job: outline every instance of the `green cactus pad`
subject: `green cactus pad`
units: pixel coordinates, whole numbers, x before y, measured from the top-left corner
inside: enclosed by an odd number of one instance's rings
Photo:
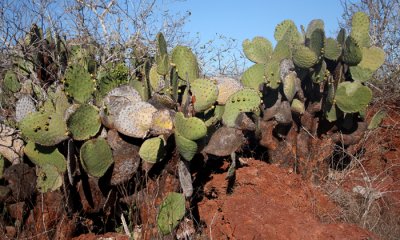
[[[382,49],[378,47],[373,46],[369,48],[363,48],[362,51],[362,59],[358,66],[368,69],[372,71],[375,71],[383,64],[385,60],[385,53]]]
[[[20,91],[21,87],[21,86],[20,82],[19,82],[16,74],[12,71],[7,71],[4,77],[4,81],[3,83],[4,89],[5,89],[13,93]]]
[[[129,84],[138,92],[140,96],[143,101],[147,101],[149,98],[149,93],[146,87],[146,85],[143,81],[135,80],[131,80]]]
[[[254,65],[247,69],[243,74],[240,80],[244,87],[253,88],[251,89],[259,90],[260,88],[260,84],[264,83],[265,79],[264,72],[265,74],[265,65],[263,64],[254,64]]]
[[[271,56],[272,52],[272,46],[271,42],[267,39],[262,37],[254,37],[251,41],[247,39],[243,41],[242,47],[245,54],[247,58],[251,61],[255,63],[262,63],[264,64],[268,62]]]
[[[65,75],[65,80],[64,84],[65,92],[76,101],[79,103],[85,103],[91,98],[93,93],[95,89],[95,84],[91,78],[89,73],[82,65],[74,64],[67,69]]]
[[[153,137],[155,138],[146,139],[148,140],[144,141],[140,148],[139,153],[140,157],[145,161],[153,164],[161,160],[165,153],[165,149],[164,147],[165,143],[163,139],[160,137]]]
[[[18,123],[19,122],[23,119],[29,114],[37,111],[36,110],[35,104],[30,96],[25,95],[19,99],[16,103],[15,114],[15,119]]]
[[[46,146],[52,146],[57,144],[63,141],[68,138],[67,127],[66,123],[64,119],[63,115],[48,111],[38,112],[32,113],[25,117],[20,123],[20,128],[24,136],[33,141],[41,145]]]
[[[324,57],[330,60],[334,61],[338,60],[338,59],[342,53],[342,49],[341,45],[334,39],[332,38],[327,38],[325,44],[325,52]]]
[[[351,35],[359,45],[361,47],[369,47],[370,45],[370,38],[369,33],[370,21],[368,15],[363,12],[357,12],[353,14],[352,19],[352,26]]]
[[[284,39],[288,41],[293,44],[301,41],[301,37],[294,22],[291,20],[284,20],[276,26],[275,30],[274,37],[276,40],[276,41],[280,41]]]
[[[373,75],[374,71],[370,70],[371,69],[364,68],[359,65],[355,66],[350,66],[349,69],[351,76],[351,77],[354,81],[365,82],[371,79]]]
[[[372,98],[372,90],[358,82],[341,82],[338,86],[335,96],[335,101],[340,110],[341,110],[345,113],[353,113],[358,112],[366,108]]]
[[[179,223],[182,218],[184,217],[185,213],[185,198],[183,194],[174,192],[170,192],[166,197],[160,206],[157,218],[157,224],[161,234],[165,235],[170,234]]]
[[[183,158],[188,161],[191,161],[197,152],[198,148],[197,143],[193,141],[188,139],[183,136],[176,130],[175,131],[174,135],[175,139],[176,146],[178,150],[178,151]]]
[[[198,112],[206,110],[212,106],[213,106],[216,101],[217,101],[218,95],[218,88],[216,82],[208,79],[195,79],[190,85],[190,89],[195,100],[193,105],[196,112]]]
[[[88,140],[82,146],[80,150],[80,158],[82,166],[88,174],[94,177],[102,177],[113,162],[112,151],[106,140],[101,138],[96,139]]]
[[[333,122],[337,120],[336,104],[335,106],[335,104],[328,103],[330,104],[326,104],[324,108],[324,114],[326,118],[329,122]]]
[[[285,95],[289,102],[291,102],[293,99],[297,91],[296,86],[296,82],[297,74],[294,72],[289,72],[291,73],[287,74],[283,81],[283,91]]]
[[[328,70],[327,69],[327,65],[325,61],[322,61],[322,62],[315,66],[312,72],[311,73],[311,79],[312,79],[314,83],[320,83],[326,80],[326,75]]]
[[[274,61],[270,61],[265,67],[265,73],[264,71],[265,78],[266,85],[273,89],[277,89],[280,85],[281,81],[280,76],[280,62],[279,62],[274,59]]]
[[[98,71],[96,83],[97,83],[97,90],[95,93],[95,98],[96,102],[101,102],[104,96],[113,89],[120,86],[128,83],[129,77],[129,68],[123,63],[119,63],[114,65],[110,63],[107,64]]]
[[[318,29],[323,31],[324,29],[324,24],[323,20],[319,19],[314,19],[308,24],[305,36],[307,39],[311,39],[313,32]]]
[[[313,31],[310,37],[309,44],[310,49],[319,57],[320,57],[324,54],[325,50],[324,51],[325,43],[325,33],[323,29],[317,29]]]
[[[175,127],[178,132],[184,137],[190,140],[197,140],[204,137],[207,133],[207,128],[202,120],[196,117],[193,117],[185,118],[182,112],[178,112],[175,116]]]
[[[336,39],[338,43],[342,46],[344,46],[346,39],[346,30],[343,28],[341,28],[338,34]]]
[[[343,61],[349,65],[350,66],[354,66],[360,63],[362,59],[362,51],[360,47],[357,43],[355,39],[349,36],[346,40],[344,49],[343,54]]]
[[[217,101],[219,105],[224,105],[229,97],[234,93],[238,91],[243,88],[242,84],[238,81],[235,79],[227,77],[214,77],[213,80],[217,81],[218,92],[218,96]]]
[[[209,127],[214,125],[219,121],[223,118],[222,117],[225,107],[224,105],[218,105],[214,107],[216,108],[210,110],[206,112],[204,112],[204,116],[202,118],[204,121],[206,126]]]
[[[378,110],[380,111],[376,112],[370,121],[369,125],[368,126],[368,130],[372,130],[377,128],[382,121],[386,116],[387,115],[386,111],[382,110]]]
[[[125,135],[138,138],[144,138],[149,131],[152,123],[152,119],[153,115],[157,110],[154,106],[146,102],[138,102],[134,103],[127,104],[122,108],[121,108],[118,114],[115,119],[115,126],[116,130]]]
[[[291,110],[296,113],[301,114],[303,114],[305,112],[305,108],[304,103],[297,99],[293,99],[293,100],[291,104]]]
[[[272,59],[279,62],[284,59],[291,59],[292,57],[292,51],[290,47],[287,42],[283,41],[278,41],[275,47],[272,55]]]
[[[61,187],[63,182],[63,176],[60,174],[55,166],[50,164],[45,164],[38,169],[37,176],[38,176],[36,184],[38,189],[41,193],[44,193],[54,191]]]
[[[198,63],[196,57],[190,49],[186,47],[182,46],[178,46],[173,49],[172,56],[172,63],[176,65],[176,70],[178,73],[179,78],[190,81],[191,82],[196,79],[199,78],[199,70]]]
[[[151,87],[154,92],[158,92],[162,90],[165,86],[166,85],[165,83],[164,76],[160,75],[157,71],[157,65],[153,65],[150,70],[149,75],[149,82]]]
[[[158,33],[156,37],[157,46],[156,63],[157,67],[156,67],[158,75],[159,74],[165,76],[169,73],[169,59],[167,49],[167,44],[164,37],[162,33]]]
[[[295,65],[301,68],[306,68],[304,69],[310,68],[316,64],[318,60],[318,56],[316,55],[314,51],[313,51],[307,47],[300,45],[296,47],[293,52],[293,61]]]
[[[156,37],[157,47],[157,53],[160,55],[164,55],[168,54],[167,49],[167,43],[164,36],[161,32],[159,32]]]
[[[85,140],[96,135],[99,130],[101,126],[101,123],[98,109],[92,105],[86,104],[82,104],[70,117],[67,122],[68,128],[72,135],[73,139],[78,140]]]
[[[62,174],[66,171],[66,166],[67,168],[65,157],[60,153],[56,147],[47,147],[38,145],[31,141],[29,141],[26,145],[24,149],[24,152],[29,159],[36,165],[40,167],[44,167],[46,165],[51,165],[55,166],[58,172]]]
[[[236,120],[238,116],[241,112],[252,112],[258,114],[260,110],[259,107],[261,103],[260,94],[259,92],[253,89],[246,88],[237,92],[230,97],[226,103],[224,112],[222,118],[225,125],[229,127],[234,127],[236,124]]]

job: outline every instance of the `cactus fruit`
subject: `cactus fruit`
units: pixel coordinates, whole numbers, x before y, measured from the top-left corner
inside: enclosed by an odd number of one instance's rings
[[[260,85],[264,83],[265,79],[264,80],[265,69],[265,65],[263,64],[254,64],[254,65],[247,69],[243,74],[240,80],[244,87],[252,88],[253,89],[258,90],[260,89]]]
[[[182,194],[174,192],[170,192],[165,198],[161,204],[158,213],[157,220],[157,224],[160,231],[164,236],[171,233],[175,227],[179,224],[180,220],[184,217],[185,213],[185,198]]]
[[[82,146],[80,152],[80,158],[82,166],[88,174],[94,177],[102,177],[111,165],[113,162],[112,151],[106,140],[101,138],[92,139],[85,142]]]
[[[253,89],[246,88],[241,90],[230,96],[225,106],[225,109],[222,118],[225,125],[229,127],[234,127],[236,124],[236,120],[240,112],[251,112],[259,114],[260,110],[259,107],[261,103],[260,94],[259,92]]]
[[[195,112],[200,112],[209,109],[217,101],[218,95],[218,88],[216,82],[208,79],[197,79],[193,81],[192,81],[190,85],[190,89],[193,96],[195,100],[193,104]]]
[[[211,78],[217,82],[218,92],[218,96],[217,101],[219,105],[224,105],[229,97],[236,92],[243,88],[242,84],[238,81],[235,79],[227,77],[213,77],[214,78]]]
[[[61,187],[63,182],[63,176],[59,173],[57,168],[54,165],[50,164],[46,164],[37,169],[37,176],[38,176],[36,184],[38,189],[41,193],[45,193],[50,191],[54,191]]]
[[[115,119],[115,126],[116,130],[125,135],[138,138],[145,138],[150,129],[152,123],[152,119],[153,115],[157,110],[154,106],[146,102],[137,102],[135,103],[131,103],[127,104],[122,108],[120,110],[118,114]]]
[[[16,102],[15,116],[15,120],[18,122],[19,122],[23,119],[29,114],[37,111],[36,110],[35,104],[30,96],[24,95]]]
[[[285,95],[285,96],[288,100],[290,102],[292,101],[297,91],[296,86],[296,82],[297,74],[294,72],[289,72],[291,73],[287,74],[283,81],[283,91]]]
[[[343,82],[338,85],[337,90],[335,96],[335,101],[340,110],[346,113],[353,113],[361,111],[367,107],[372,98],[372,90],[358,82]]]
[[[150,138],[143,142],[143,143],[140,148],[139,153],[140,157],[145,161],[153,164],[161,160],[165,154],[165,150],[164,145],[165,147],[165,142],[163,138],[161,137],[153,137],[155,138]]]
[[[65,83],[64,81],[65,93],[79,103],[84,103],[88,101],[92,96],[93,91],[94,93],[95,84],[91,78],[89,73],[82,65],[74,64],[67,69],[65,75]]]
[[[341,46],[335,39],[331,38],[327,38],[325,44],[325,52],[324,56],[325,58],[336,62],[342,53],[342,48]]]
[[[356,12],[352,17],[352,29],[350,35],[359,45],[361,47],[369,47],[370,45],[370,38],[369,33],[370,21],[368,15],[363,12]]]
[[[360,47],[356,41],[353,37],[350,36],[346,38],[345,45],[343,53],[343,61],[349,65],[350,66],[354,66],[360,63],[362,59],[362,51]]]
[[[82,104],[69,118],[67,121],[68,128],[72,135],[73,139],[78,140],[85,140],[96,135],[101,127],[101,122],[98,109],[92,105],[86,104]]]
[[[178,112],[175,116],[175,127],[178,132],[184,137],[190,140],[197,140],[204,137],[207,133],[207,128],[202,120],[196,117],[193,117],[185,118],[182,112]]]
[[[310,49],[309,48],[302,45],[299,45],[294,49],[293,54],[293,61],[295,65],[301,68],[308,69],[306,68],[310,68],[316,64],[318,60],[318,56],[315,53],[315,52]]]
[[[264,64],[268,62],[271,56],[273,50],[272,49],[272,45],[270,41],[262,37],[254,37],[251,41],[247,39],[243,41],[242,45],[244,53],[249,60],[255,63],[259,63]]]
[[[41,145],[46,146],[53,146],[63,141],[68,138],[66,122],[64,120],[64,116],[53,111],[48,110],[43,112],[39,111],[39,112],[32,113],[27,116],[21,121],[19,126],[21,130],[23,135],[29,139]]]
[[[21,85],[19,81],[18,80],[17,76],[14,72],[9,70],[10,71],[7,71],[4,77],[4,83],[3,81],[4,89],[9,91],[13,93],[20,91],[21,87]]]
[[[176,70],[178,73],[179,78],[190,81],[191,82],[196,79],[199,78],[199,70],[198,63],[196,57],[190,49],[186,47],[182,46],[178,46],[173,49],[172,56],[172,63],[176,65]]]
[[[46,165],[52,165],[56,167],[57,171],[61,174],[65,172],[67,167],[66,164],[66,160],[64,156],[60,153],[56,147],[47,147],[38,145],[31,141],[29,141],[26,145],[24,149],[24,152],[29,159],[36,165],[40,167],[44,167]]]

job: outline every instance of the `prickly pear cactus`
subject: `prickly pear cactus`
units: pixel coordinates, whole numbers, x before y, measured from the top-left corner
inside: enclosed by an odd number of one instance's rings
[[[31,141],[29,141],[25,147],[24,152],[32,162],[36,165],[40,167],[44,167],[46,165],[52,165],[56,168],[59,173],[64,173],[66,170],[66,160],[64,156],[60,153],[56,147],[47,147],[38,145]]]
[[[184,113],[178,112],[175,116],[175,126],[176,130],[186,138],[190,140],[197,140],[203,137],[207,134],[207,128],[202,120],[196,117],[185,118],[183,114]]]
[[[35,104],[30,96],[25,95],[19,99],[16,103],[15,115],[15,119],[18,123],[19,122],[23,119],[29,114],[35,112],[36,112],[36,108]]]
[[[211,78],[217,82],[218,92],[218,96],[217,101],[219,105],[224,105],[229,97],[236,92],[242,89],[243,89],[243,87],[241,83],[237,80],[232,78],[226,77],[213,77],[215,78]]]
[[[264,83],[265,81],[265,65],[263,64],[254,64],[254,65],[247,69],[243,74],[240,80],[244,87],[251,88],[256,90],[260,90],[260,85]]]
[[[164,147],[165,143],[163,138],[161,137],[153,137],[155,138],[146,139],[148,140],[144,141],[140,148],[139,153],[140,157],[145,161],[153,164],[161,160],[163,157],[165,153],[165,149]]]
[[[264,64],[268,62],[271,56],[273,50],[271,42],[269,40],[262,37],[254,37],[251,41],[247,39],[242,43],[243,50],[247,58],[255,63],[259,63]]]
[[[82,146],[80,152],[80,158],[82,166],[88,174],[94,177],[102,177],[111,165],[113,162],[112,151],[106,140],[101,138],[92,139],[85,142]]]
[[[235,127],[236,123],[236,119],[241,112],[251,112],[259,114],[260,110],[259,107],[261,103],[260,94],[259,92],[252,89],[242,89],[231,96],[228,100],[225,106],[225,110],[222,117],[224,124],[229,127]]]
[[[81,65],[76,64],[70,66],[66,71],[65,75],[64,86],[66,94],[74,99],[77,103],[85,103],[91,98],[93,93],[95,90],[95,83],[88,71]]]
[[[174,192],[170,192],[161,204],[158,213],[157,220],[157,224],[161,234],[166,235],[171,233],[179,223],[182,218],[184,217],[185,213],[185,198],[182,194]]]
[[[196,79],[199,78],[199,69],[196,56],[193,53],[189,48],[182,46],[178,46],[173,49],[171,62],[176,66],[176,70],[178,73],[179,78],[190,81],[191,82]]]
[[[370,121],[370,122],[367,128],[369,129],[367,130],[372,130],[377,128],[385,117],[386,117],[387,112],[383,110],[379,110],[381,111],[376,112]]]
[[[296,47],[293,52],[293,61],[295,65],[301,68],[310,68],[317,63],[318,59],[318,57],[315,53],[315,52],[310,49],[309,48],[302,45],[300,45]]]
[[[339,84],[336,93],[335,97],[335,101],[340,110],[346,113],[353,113],[358,112],[364,110],[372,99],[372,91],[367,87],[358,82],[344,82]]]
[[[54,191],[61,187],[63,182],[63,175],[60,174],[58,170],[54,165],[50,164],[46,164],[37,169],[37,176],[38,176],[36,184],[37,184],[37,189],[42,193],[44,193]]]
[[[101,126],[101,123],[98,109],[92,105],[88,104],[82,104],[69,118],[67,122],[68,129],[72,135],[73,139],[78,140],[85,140],[96,135],[99,130]]]
[[[19,81],[18,80],[17,76],[14,72],[9,70],[5,75],[4,78],[3,86],[4,84],[4,89],[9,91],[13,93],[14,93],[18,92],[21,88],[21,85]]]
[[[352,27],[350,36],[358,43],[360,47],[369,47],[370,45],[370,38],[369,33],[370,21],[368,15],[363,12],[356,12],[352,17]]]
[[[115,126],[116,130],[125,135],[138,138],[144,138],[148,133],[151,127],[152,123],[153,114],[158,110],[150,104],[146,102],[137,102],[128,104],[121,108],[115,120]]]
[[[330,60],[334,61],[338,60],[338,59],[342,53],[342,49],[341,45],[334,39],[332,38],[327,38],[325,44],[325,52],[324,57]]]
[[[218,88],[216,82],[208,79],[196,79],[190,84],[190,88],[192,93],[192,95],[195,99],[194,103],[194,107],[195,111],[199,112],[202,111],[209,109],[217,101],[218,95]]]

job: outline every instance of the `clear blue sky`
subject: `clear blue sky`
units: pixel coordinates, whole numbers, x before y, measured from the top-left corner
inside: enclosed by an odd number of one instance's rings
[[[255,36],[264,36],[274,43],[273,34],[276,25],[286,19],[292,19],[299,27],[301,23],[305,28],[312,19],[324,19],[326,32],[328,36],[333,36],[338,28],[338,22],[343,11],[339,0],[275,0],[271,1],[265,0],[188,0],[186,1],[178,1],[171,5],[178,11],[183,12],[187,10],[191,12],[190,20],[185,27],[185,30],[193,34],[198,32],[202,40],[205,41],[214,38],[216,33],[237,39],[241,42],[247,38],[252,38]]]

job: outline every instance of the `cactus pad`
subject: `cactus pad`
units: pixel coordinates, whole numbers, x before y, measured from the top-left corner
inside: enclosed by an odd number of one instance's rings
[[[149,75],[149,82],[151,87],[154,92],[158,92],[162,90],[165,86],[166,85],[165,83],[164,76],[159,74],[157,71],[157,65],[153,65],[150,70]]]
[[[178,193],[174,192],[170,192],[161,204],[158,214],[157,219],[157,224],[160,231],[164,236],[171,233],[175,227],[179,224],[180,220],[184,217],[185,213],[185,198],[183,194]]]
[[[276,41],[280,41],[284,39],[285,37],[285,40],[289,40],[292,43],[299,42],[300,40],[300,35],[295,24],[292,20],[284,20],[276,26],[274,36],[276,40]]]
[[[13,93],[19,92],[18,91],[21,89],[21,85],[18,80],[17,75],[13,72],[8,70],[4,77],[4,83],[3,81],[4,89],[5,89]]]
[[[91,78],[89,73],[82,65],[74,64],[68,68],[65,74],[65,80],[64,85],[67,95],[72,97],[76,101],[80,103],[85,103],[91,98],[95,88],[95,84]]]
[[[155,138],[146,139],[148,140],[144,141],[140,148],[139,153],[140,157],[145,161],[153,164],[161,160],[165,153],[165,149],[164,147],[165,143],[163,139],[160,137],[153,137]]]
[[[191,82],[199,77],[199,70],[198,63],[196,57],[190,49],[186,47],[182,46],[178,46],[173,49],[172,56],[172,62],[176,65],[176,69],[180,78],[184,80],[189,80],[187,81]]]
[[[362,51],[362,59],[358,66],[368,69],[372,71],[375,71],[384,63],[385,59],[385,53],[382,49],[378,47],[373,46],[369,48],[363,48]]]
[[[382,121],[386,116],[387,112],[383,110],[379,110],[381,111],[376,112],[370,121],[369,125],[368,126],[368,130],[372,130],[377,128]]]
[[[117,116],[115,120],[115,127],[117,131],[128,136],[139,138],[144,138],[149,131],[152,123],[153,114],[158,110],[150,104],[146,102],[137,102],[135,103],[131,103],[124,106],[120,111]]]
[[[265,67],[265,73],[264,71],[265,77],[265,81],[267,85],[268,86],[273,89],[277,89],[280,85],[281,80],[280,77],[280,62],[274,59],[274,61],[270,61]]]
[[[29,114],[37,111],[36,110],[35,104],[30,96],[24,95],[26,96],[21,97],[16,103],[15,116],[16,121],[19,122]]]
[[[40,167],[44,167],[46,165],[51,165],[55,166],[58,172],[62,174],[66,171],[66,167],[67,167],[65,158],[64,157],[58,150],[56,147],[47,147],[38,145],[31,141],[29,141],[25,147],[24,152],[32,162],[36,165]]]
[[[301,68],[305,68],[306,69],[311,67],[316,64],[318,60],[318,56],[315,53],[315,52],[305,46],[299,45],[294,49],[293,56],[293,61],[295,65]]]
[[[99,139],[94,139],[86,141],[82,146],[80,152],[80,158],[82,166],[89,175],[96,177],[102,177],[113,162],[112,151],[106,140],[101,138],[97,138]]]
[[[244,40],[242,45],[244,53],[249,60],[255,63],[264,63],[264,64],[268,62],[271,56],[272,52],[272,45],[270,41],[262,37],[254,37],[252,41],[248,40],[249,39]]]
[[[175,127],[178,132],[184,137],[190,140],[197,140],[203,137],[207,134],[207,128],[202,120],[196,117],[193,117],[185,118],[182,112],[178,112],[175,116]]]
[[[305,35],[305,36],[307,39],[311,39],[313,37],[311,37],[314,31],[318,29],[320,30],[324,30],[324,24],[323,20],[319,19],[314,19],[308,24],[307,29]]]
[[[54,191],[61,187],[63,182],[63,176],[59,173],[57,168],[53,165],[49,164],[45,164],[38,169],[37,174],[38,177],[36,182],[38,190],[42,193],[45,193],[50,191]]]
[[[51,146],[55,145],[68,138],[67,130],[67,126],[65,121],[63,115],[50,111],[46,111],[42,112],[38,112],[32,113],[25,117],[20,123],[20,128],[24,136],[33,141],[41,145],[46,146]]]
[[[328,60],[336,61],[340,56],[342,52],[342,48],[341,46],[335,39],[331,38],[327,38],[326,40],[325,47],[325,55],[324,53],[325,58],[330,59]]]
[[[264,83],[265,79],[264,80],[265,66],[264,64],[255,64],[246,70],[243,74],[241,78],[241,81],[244,87],[252,88],[256,90],[260,90],[260,84]]]
[[[343,54],[343,61],[349,65],[352,66],[359,64],[362,59],[362,51],[360,47],[354,38],[349,36],[346,40],[344,49]]]
[[[86,104],[82,104],[70,117],[67,122],[68,128],[72,135],[73,139],[78,140],[85,140],[96,135],[99,130],[101,126],[101,123],[98,109],[92,105]]]
[[[368,15],[363,12],[357,12],[353,14],[352,19],[352,26],[351,35],[359,45],[361,47],[369,47],[370,45],[370,38],[369,33],[370,21]]]
[[[304,103],[297,99],[293,99],[292,103],[291,104],[291,109],[294,113],[295,112],[299,114],[303,114],[305,112],[305,108]]]
[[[229,97],[234,93],[238,91],[243,88],[242,84],[238,81],[235,79],[227,77],[215,77],[212,79],[217,81],[218,92],[218,96],[217,100],[218,104],[223,105],[224,105]]]
[[[252,112],[258,114],[260,110],[259,107],[261,103],[260,94],[257,90],[246,88],[239,91],[232,95],[228,100],[225,106],[225,110],[222,117],[224,124],[229,127],[234,127],[236,124],[236,120],[240,112]]]
[[[213,106],[216,101],[217,101],[218,95],[218,88],[216,82],[208,79],[195,79],[190,85],[190,90],[191,88],[192,95],[195,99],[194,104],[194,109],[198,112],[206,110],[212,106]]]
[[[340,110],[341,110],[345,113],[353,113],[361,111],[367,107],[372,98],[372,90],[358,82],[341,82],[338,86],[335,96],[335,101]]]
[[[197,143],[193,141],[188,139],[183,136],[176,130],[175,131],[175,135],[174,133],[176,146],[178,150],[178,151],[183,158],[188,161],[191,161],[197,152],[198,148]]]
[[[291,102],[293,98],[297,91],[296,86],[296,82],[297,74],[294,72],[289,72],[291,73],[287,74],[283,81],[283,91],[285,95],[289,102]]]

